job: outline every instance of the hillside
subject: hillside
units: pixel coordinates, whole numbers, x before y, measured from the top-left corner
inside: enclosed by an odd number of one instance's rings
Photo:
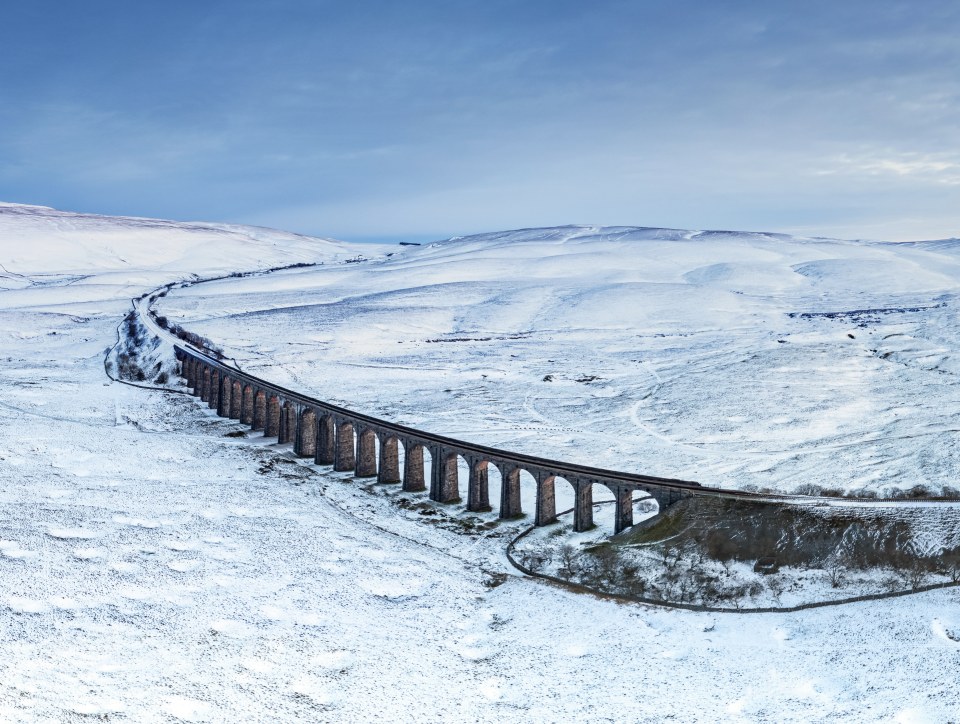
[[[343,258],[357,253],[350,244],[258,227],[200,222],[191,223],[132,217],[114,217],[57,210],[48,207],[0,203],[0,242],[3,254],[0,281],[2,288],[16,288],[25,284],[23,276],[142,272],[199,275],[271,267],[281,261],[286,264],[314,262],[321,258]]]
[[[492,233],[397,249],[391,256],[363,263],[202,285],[173,294],[160,305],[164,315],[218,342],[247,367],[349,407],[454,436],[582,463],[735,487],[793,491],[804,486],[848,493],[896,495],[918,486],[937,493],[960,478],[960,457],[955,453],[960,421],[960,334],[954,310],[960,272],[960,246],[955,240],[894,243],[792,237],[780,234],[615,227],[560,227]]]

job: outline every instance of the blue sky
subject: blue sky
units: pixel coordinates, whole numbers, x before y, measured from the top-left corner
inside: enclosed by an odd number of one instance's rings
[[[277,0],[85,2],[6,3],[0,28],[0,200],[103,213],[254,223],[349,239],[426,239],[515,227],[580,223],[742,229],[890,239],[960,237],[960,6],[955,0],[806,2],[539,0],[343,2]]]

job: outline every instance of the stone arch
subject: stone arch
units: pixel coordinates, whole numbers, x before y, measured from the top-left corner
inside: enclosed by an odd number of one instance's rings
[[[318,426],[315,459],[315,463],[321,465],[334,465],[336,457],[336,435],[335,424],[333,416],[329,414],[325,414],[320,417]]]
[[[241,393],[241,410],[240,419],[241,423],[252,426],[254,419],[254,389],[252,385],[248,383],[243,385]]]
[[[408,492],[421,492],[427,489],[425,482],[425,456],[430,454],[424,445],[414,440],[404,440],[404,468],[402,490]]]
[[[279,437],[280,426],[280,422],[282,418],[281,411],[281,404],[278,396],[271,394],[267,400],[265,425],[264,432],[264,437]]]
[[[345,420],[341,420],[336,423],[336,440],[334,470],[340,472],[354,471],[356,462],[355,457],[354,427],[352,422]]]
[[[652,501],[657,502],[657,496],[648,490],[629,485],[618,485],[604,484],[613,493],[615,502],[614,523],[614,534],[618,534],[635,524],[634,510],[636,502],[643,501]]]
[[[294,452],[299,457],[314,457],[316,453],[317,431],[317,416],[315,411],[309,407],[305,407],[301,412],[296,427],[296,431],[294,443]]]
[[[551,472],[540,472],[536,477],[536,504],[535,525],[540,526],[549,525],[557,521],[557,510],[566,510],[575,506],[575,489],[571,482],[564,477]],[[559,480],[561,485],[556,485]]]
[[[356,444],[355,477],[373,477],[377,475],[377,437],[375,431],[370,428],[360,428],[356,437]]]
[[[399,442],[397,436],[386,433],[382,433],[378,436],[379,445],[378,483],[387,484],[401,483],[400,469]]]

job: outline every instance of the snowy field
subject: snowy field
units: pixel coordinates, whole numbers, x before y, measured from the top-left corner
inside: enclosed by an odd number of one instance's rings
[[[960,356],[960,332],[955,309],[960,271],[960,241],[901,244],[865,243],[768,235],[627,228],[566,227],[469,237],[420,247],[399,247],[389,258],[195,286],[172,294],[158,305],[162,314],[218,342],[247,369],[345,406],[436,432],[516,450],[603,467],[695,480],[709,485],[791,492],[802,486],[884,495],[922,485],[934,492],[960,487]]]
[[[556,454],[624,467],[744,483],[772,478],[778,487],[824,477],[819,466],[833,467],[838,485],[896,484],[888,467],[933,482],[949,478],[953,394],[952,250],[764,239],[655,242],[642,263],[623,262],[632,240],[584,240],[580,263],[571,258],[579,242],[559,239],[509,245],[476,240],[400,252],[386,262],[339,264],[372,250],[264,230],[70,215],[37,208],[0,206],[0,380],[0,638],[0,721],[634,722],[767,722],[958,721],[960,597],[954,590],[790,615],[718,616],[629,606],[572,594],[516,575],[502,557],[502,540],[462,535],[413,519],[343,475],[289,462],[289,448],[226,435],[240,429],[184,395],[149,391],[107,381],[101,361],[133,296],[167,281],[309,261],[325,261],[324,271],[202,285],[165,301],[190,309],[191,325],[229,345],[266,376],[429,428],[529,446],[542,439]],[[784,312],[865,308],[948,303],[927,312],[892,313],[868,322],[790,318]],[[701,267],[729,263],[732,248],[767,272],[730,271],[684,281],[697,254]],[[770,271],[790,258],[819,270],[788,283]],[[735,402],[725,426],[711,420],[721,398]],[[638,282],[639,270],[673,275],[674,281]],[[586,293],[584,279],[603,276],[609,289]],[[467,336],[507,338],[480,342],[427,342]],[[430,290],[431,268],[450,285]],[[217,305],[206,320],[197,311],[213,298]],[[741,393],[719,388],[734,375]],[[687,259],[669,260],[686,242]],[[659,304],[646,287],[663,286]]]

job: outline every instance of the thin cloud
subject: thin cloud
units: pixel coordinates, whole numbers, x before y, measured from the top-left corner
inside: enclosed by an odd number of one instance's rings
[[[944,184],[949,186],[960,185],[960,155],[956,154],[907,153],[896,153],[860,155],[842,154],[828,161],[829,166],[818,170],[817,175],[826,176],[840,174],[879,176],[890,175],[900,177],[914,178],[923,181]]]

